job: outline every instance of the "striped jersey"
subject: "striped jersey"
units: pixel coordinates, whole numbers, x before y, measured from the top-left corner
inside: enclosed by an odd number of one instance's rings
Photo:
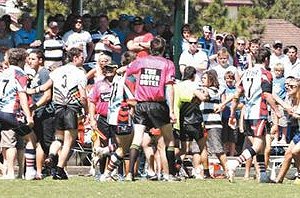
[[[50,78],[53,82],[53,97],[52,99],[55,106],[60,105],[58,106],[63,106],[70,105],[76,108],[81,108],[79,88],[77,87],[82,86],[80,87],[85,88],[87,84],[87,79],[83,70],[80,69],[74,65],[70,63],[66,65],[58,68],[52,72],[51,72],[49,76]]]
[[[206,129],[217,128],[222,128],[221,115],[220,113],[215,113],[214,109],[215,105],[221,104],[220,103],[220,96],[218,88],[214,87],[210,87],[206,89],[208,89],[209,99],[208,101],[202,101],[200,104],[200,109],[202,113],[204,124],[204,125]]]

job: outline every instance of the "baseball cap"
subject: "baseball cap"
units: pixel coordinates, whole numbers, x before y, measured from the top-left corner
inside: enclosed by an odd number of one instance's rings
[[[143,21],[145,24],[153,24],[154,22],[154,20],[152,16],[146,16]]]
[[[51,21],[48,26],[50,28],[58,27],[58,23],[54,21]]]
[[[283,45],[283,43],[279,40],[275,40],[273,46],[273,47],[277,48],[275,47],[282,47]]]
[[[124,21],[128,20],[129,18],[127,14],[120,14],[119,16],[119,20]]]
[[[212,27],[210,25],[207,25],[203,26],[203,32],[212,32]]]
[[[137,16],[136,16],[133,21],[133,23],[132,21],[133,25],[140,25],[144,23],[142,18]]]

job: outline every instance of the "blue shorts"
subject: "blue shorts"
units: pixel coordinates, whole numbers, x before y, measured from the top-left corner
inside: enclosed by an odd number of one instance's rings
[[[20,136],[24,136],[32,132],[31,128],[25,123],[27,122],[19,122],[17,119],[17,115],[12,113],[0,112],[0,131],[3,130],[10,130],[10,129],[14,131]]]

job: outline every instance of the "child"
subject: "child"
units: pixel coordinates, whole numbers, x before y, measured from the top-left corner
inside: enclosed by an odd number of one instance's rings
[[[273,111],[271,111],[271,114],[273,125],[271,129],[271,134],[274,134],[274,139],[271,144],[281,143],[279,144],[285,144],[287,143],[286,139],[287,131],[287,118],[288,117],[284,116],[283,109],[279,106],[280,111],[281,111],[283,116],[279,119],[275,115]],[[285,100],[286,94],[285,81],[284,72],[284,68],[283,64],[279,63],[274,66],[273,88],[272,91],[274,95],[278,96],[281,100]],[[281,139],[278,143],[279,135],[279,131],[281,131],[282,132]]]
[[[230,114],[230,106],[228,105],[227,104],[222,113],[222,121],[223,125],[222,138],[223,142],[225,145],[225,149],[229,154],[229,156],[233,156],[236,154],[235,145],[237,141],[237,133],[236,129],[232,129],[232,128],[228,126],[228,121]],[[224,77],[226,85],[225,89],[221,96],[221,99],[223,103],[228,97],[229,97],[234,94],[236,90],[235,83],[235,77],[233,72],[229,71],[227,71]]]

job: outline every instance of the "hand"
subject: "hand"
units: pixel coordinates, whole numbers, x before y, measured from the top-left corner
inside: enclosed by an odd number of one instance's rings
[[[216,105],[214,107],[214,111],[215,113],[219,113],[224,110],[224,106],[221,104]]]
[[[282,116],[281,112],[276,108],[275,113],[278,118],[281,118]]]
[[[169,116],[170,116],[170,123],[174,124],[174,122],[175,124],[177,120],[175,115],[174,112],[171,112]]]
[[[34,124],[33,119],[33,117],[29,116],[31,117],[26,117],[27,123],[27,125],[31,128],[33,128]]]
[[[236,129],[237,121],[235,117],[230,117],[228,121],[228,126],[232,128],[232,129]]]

